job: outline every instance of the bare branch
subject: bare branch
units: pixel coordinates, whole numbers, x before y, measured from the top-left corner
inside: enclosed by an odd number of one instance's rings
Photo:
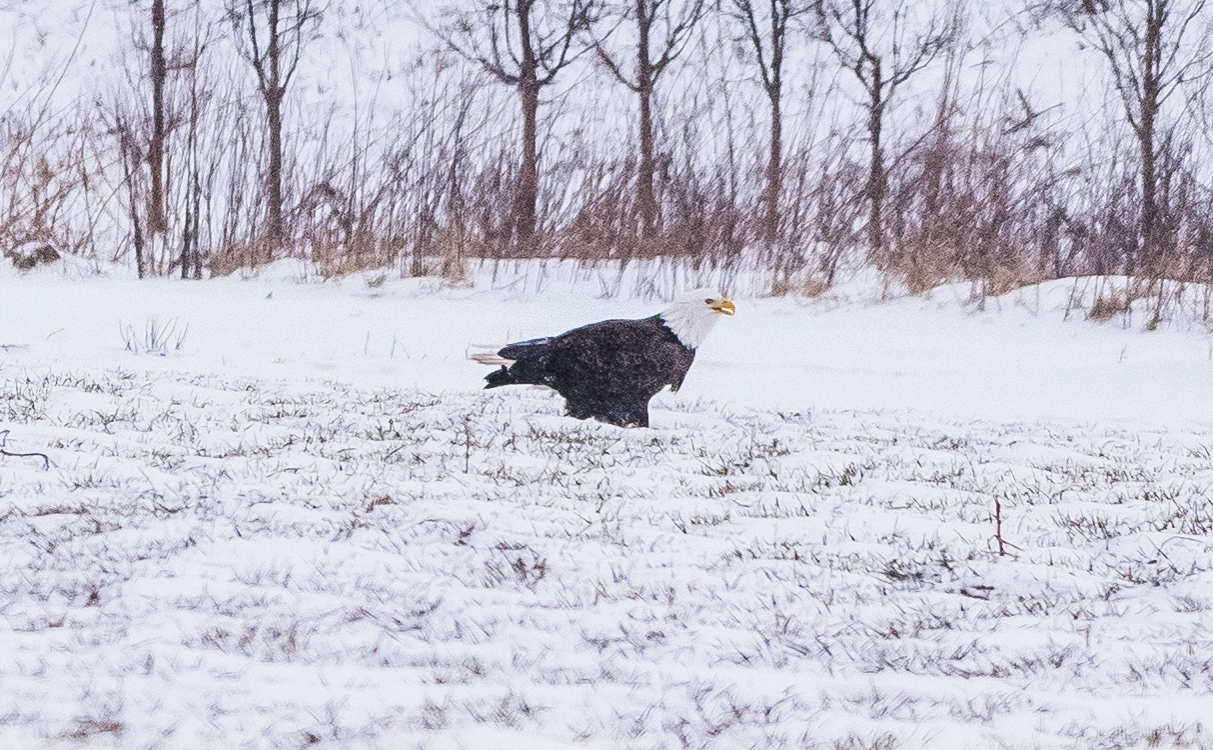
[[[38,452],[31,452],[21,453],[11,452],[7,450],[7,441],[10,431],[6,429],[0,432],[0,456],[11,457],[30,457],[43,459],[44,463],[44,469],[49,470],[50,464],[49,457],[45,454]]]

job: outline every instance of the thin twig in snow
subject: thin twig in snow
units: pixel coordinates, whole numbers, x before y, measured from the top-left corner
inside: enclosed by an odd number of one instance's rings
[[[44,463],[44,470],[49,470],[50,466],[49,457],[45,454],[37,452],[21,453],[17,453],[6,450],[7,439],[10,432],[9,430],[0,431],[0,456],[11,457],[38,457],[43,459]]]

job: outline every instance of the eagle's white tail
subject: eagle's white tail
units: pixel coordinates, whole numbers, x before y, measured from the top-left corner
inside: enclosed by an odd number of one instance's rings
[[[513,364],[515,360],[505,359],[495,352],[483,352],[469,355],[470,359],[484,365],[509,367]]]

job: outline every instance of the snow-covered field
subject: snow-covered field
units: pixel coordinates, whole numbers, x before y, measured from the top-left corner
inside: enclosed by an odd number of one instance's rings
[[[287,273],[195,283],[88,278],[47,269],[22,277],[0,270],[0,420],[8,451],[49,457],[0,457],[0,747],[265,748],[1028,748],[1213,747],[1213,408],[1209,336],[1194,324],[1153,331],[1064,315],[1075,282],[1058,282],[989,302],[984,313],[963,304],[964,289],[941,289],[931,297],[875,302],[862,285],[819,300],[738,298],[738,315],[716,327],[680,393],[656,398],[648,431],[567,420],[555,396],[531,389],[478,390],[484,369],[465,361],[468,346],[550,333],[600,318],[650,314],[659,300],[599,298],[592,277],[446,287],[433,280],[295,284]],[[164,342],[165,356],[126,350]]]

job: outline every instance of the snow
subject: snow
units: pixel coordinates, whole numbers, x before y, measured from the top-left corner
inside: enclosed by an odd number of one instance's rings
[[[988,300],[984,312],[965,302],[967,287],[883,301],[862,279],[815,300],[736,297],[738,312],[713,330],[680,392],[655,398],[651,429],[626,430],[562,417],[560,399],[541,389],[480,390],[485,369],[465,360],[470,345],[548,334],[600,318],[650,314],[664,305],[657,297],[602,298],[596,272],[565,266],[495,276],[485,268],[455,287],[433,279],[299,281],[300,267],[281,264],[258,276],[193,282],[98,277],[50,268],[0,272],[0,422],[9,452],[47,455],[0,460],[0,747],[678,748],[682,747],[965,748],[1207,747],[1213,584],[1213,408],[1206,394],[1210,337],[1189,317],[1144,334],[1141,316],[1095,324],[1067,306],[1087,282],[1062,281]],[[153,317],[162,341],[148,342]]]

